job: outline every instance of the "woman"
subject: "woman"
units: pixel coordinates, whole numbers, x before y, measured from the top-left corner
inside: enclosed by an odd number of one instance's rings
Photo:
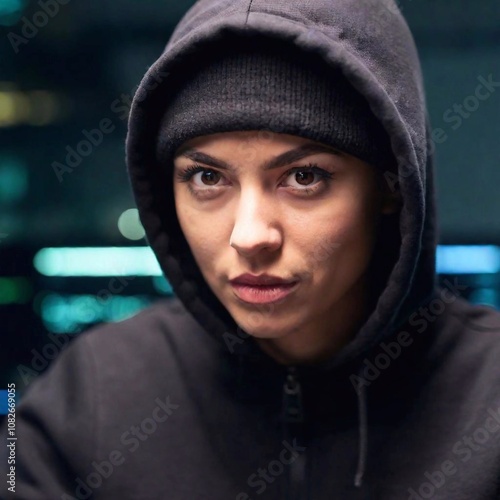
[[[431,139],[418,56],[409,31],[394,3],[368,0],[232,2],[205,0],[197,2],[180,22],[160,59],[149,69],[135,97],[130,116],[127,158],[132,185],[148,240],[177,296],[119,324],[102,326],[80,336],[29,389],[18,409],[18,493],[22,498],[303,499],[499,499],[500,374],[496,362],[500,349],[500,315],[491,308],[474,306],[459,297],[460,283],[438,288],[434,265],[437,240]]]

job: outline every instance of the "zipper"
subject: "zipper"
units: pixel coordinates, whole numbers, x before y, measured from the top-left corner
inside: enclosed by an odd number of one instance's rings
[[[289,365],[283,387],[283,412],[284,432],[285,440],[292,446],[305,447],[305,443],[304,426],[305,420],[302,395],[302,389],[297,368]],[[308,450],[297,448],[302,451],[297,451],[295,457],[287,467],[288,479],[285,500],[306,500],[305,488],[306,484],[305,469],[306,459],[305,452]]]

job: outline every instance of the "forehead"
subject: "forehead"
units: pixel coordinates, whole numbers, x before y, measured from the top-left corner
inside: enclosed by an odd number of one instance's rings
[[[332,146],[300,137],[283,134],[273,134],[267,135],[251,132],[232,132],[200,137],[186,142],[176,151],[175,158],[184,158],[223,169],[230,169],[232,164],[244,160],[258,161],[264,158],[263,170],[271,170],[312,155],[325,154],[341,157],[346,155]]]

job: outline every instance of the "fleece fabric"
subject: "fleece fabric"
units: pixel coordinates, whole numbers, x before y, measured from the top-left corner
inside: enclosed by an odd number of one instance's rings
[[[460,296],[466,288],[456,279],[438,287],[434,259],[438,235],[435,202],[433,151],[419,59],[408,27],[393,0],[199,0],[177,26],[162,55],[148,71],[135,96],[130,116],[127,157],[131,183],[148,240],[175,294],[123,322],[99,326],[77,337],[26,391],[16,411],[15,494],[5,478],[8,471],[6,446],[2,444],[0,495],[5,498],[40,499],[297,500],[393,499],[492,500],[500,497],[500,313],[490,307],[472,305]],[[369,317],[349,343],[331,359],[314,365],[282,366],[267,355],[237,325],[203,279],[178,224],[173,203],[171,168],[157,161],[158,140],[163,151],[171,149],[168,136],[159,138],[158,131],[178,77],[218,44],[235,43],[245,37],[273,37],[319,57],[338,70],[365,99],[389,136],[399,170],[393,180],[402,193],[402,211],[388,218],[374,256],[373,276],[377,294]],[[5,444],[7,428],[1,432]]]

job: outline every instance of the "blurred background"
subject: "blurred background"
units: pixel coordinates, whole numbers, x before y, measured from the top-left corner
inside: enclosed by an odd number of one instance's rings
[[[149,66],[159,56],[177,22],[194,2],[190,0],[101,0],[97,3],[72,0],[0,0],[0,390],[14,380],[20,392],[55,359],[62,345],[94,324],[125,319],[171,291],[143,237],[126,175],[124,153],[127,114],[134,91]],[[437,264],[441,280],[457,277],[468,286],[462,295],[474,302],[500,308],[500,4],[499,0],[402,0],[398,3],[414,34],[421,57],[436,148],[440,242]]]

